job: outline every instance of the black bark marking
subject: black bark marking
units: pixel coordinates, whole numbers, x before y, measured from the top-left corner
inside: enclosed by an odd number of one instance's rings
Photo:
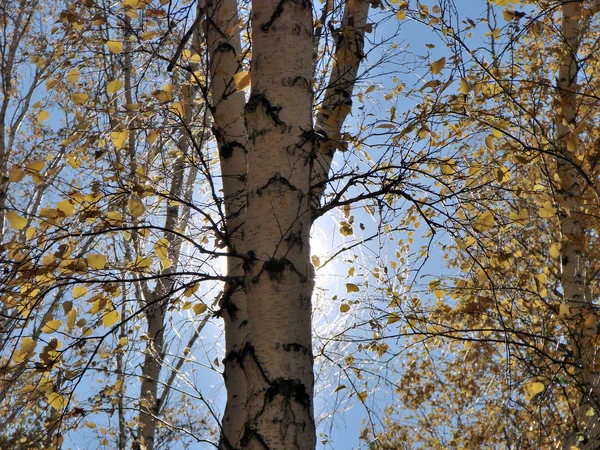
[[[306,8],[310,7],[310,2],[307,0],[281,0],[277,5],[274,10],[269,21],[261,26],[261,31],[266,32],[272,27],[274,23],[282,14],[284,10],[284,4],[288,2],[294,3],[302,7],[302,8]]]
[[[263,266],[263,270],[267,272],[271,280],[279,281],[283,278],[283,274],[285,270],[286,266],[291,266],[292,264],[290,261],[283,257],[278,259],[271,259],[265,262]]]
[[[246,259],[245,257],[243,263],[243,268],[245,271],[249,271],[251,267],[257,260],[256,254],[254,251],[250,250],[251,251],[248,251]]]
[[[286,237],[284,240],[288,245],[289,248],[293,248],[296,244],[297,245],[302,249],[304,245],[304,240],[303,242],[302,234],[299,232],[290,232]]]
[[[226,42],[220,42],[216,49],[215,48],[215,52],[224,52],[233,51],[235,54],[235,49],[230,43]]]
[[[246,148],[242,143],[235,141],[225,143],[219,146],[219,154],[223,159],[227,159],[232,157],[236,147],[241,149],[245,154]]]
[[[270,450],[270,448],[262,436],[258,433],[256,429],[256,425],[247,421],[245,425],[244,434],[241,439],[240,443],[241,443],[243,447],[246,447],[251,440],[255,439],[262,445],[265,450]]]
[[[293,352],[302,353],[308,356],[309,352],[309,349],[305,346],[301,344],[297,343],[287,343],[282,345],[283,349],[288,352],[295,351]]]
[[[223,296],[222,302],[221,303],[220,308],[215,314],[216,317],[223,317],[223,313],[226,311],[229,316],[231,321],[235,321],[238,309],[237,305],[232,301],[232,296],[234,289],[227,289]]]
[[[301,282],[306,282],[307,278],[306,276],[299,272],[291,261],[284,257],[279,258],[272,258],[266,261],[263,265],[262,269],[256,276],[252,278],[252,282],[255,284],[259,282],[261,275],[265,272],[269,273],[269,279],[276,281],[280,281],[283,277],[286,267],[287,268],[298,275]]]
[[[301,85],[305,88],[312,94],[314,94],[314,92],[311,81],[304,77],[298,76],[294,78],[288,78],[284,80],[284,85],[286,86],[293,87],[300,84]]]
[[[253,93],[248,101],[245,106],[245,112],[247,113],[256,112],[261,105],[265,113],[275,124],[280,126],[286,129],[286,124],[279,118],[279,114],[282,108],[281,106],[273,106],[264,93],[257,92],[259,93]]]
[[[293,400],[297,403],[305,407],[307,407],[310,403],[310,397],[306,387],[300,380],[283,378],[277,378],[271,382],[265,394],[265,403],[271,403],[276,396],[280,395],[289,400]]]
[[[287,186],[290,191],[296,191],[298,190],[295,186],[291,184],[287,178],[281,176],[280,174],[276,173],[269,179],[265,185],[257,189],[256,192],[259,196],[262,196],[263,191],[267,189],[271,185],[278,185]]]

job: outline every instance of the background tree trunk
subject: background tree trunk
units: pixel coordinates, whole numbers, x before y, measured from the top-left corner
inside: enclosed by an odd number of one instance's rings
[[[220,313],[224,321],[226,352],[224,360],[224,380],[227,392],[227,401],[222,423],[220,449],[237,448],[243,433],[245,418],[246,382],[239,363],[239,355],[246,338],[246,326],[247,322],[245,296],[240,281],[244,273],[239,255],[244,254],[243,228],[244,223],[247,137],[243,115],[245,102],[244,91],[237,88],[233,76],[240,71],[242,58],[238,6],[236,0],[213,0],[207,7],[206,34],[209,60],[211,107],[213,118],[213,133],[217,141],[219,152],[225,212],[227,249],[231,255],[227,259],[227,275],[231,279],[225,286],[220,307]]]
[[[567,321],[569,327],[571,351],[573,355],[576,384],[581,395],[576,408],[574,429],[563,444],[564,449],[569,450],[574,446],[580,449],[596,449],[600,444],[600,429],[598,425],[599,401],[598,376],[594,369],[594,361],[596,357],[595,339],[596,331],[596,319],[591,299],[586,293],[584,250],[586,229],[581,210],[583,206],[582,201],[585,184],[577,170],[577,149],[580,144],[574,131],[578,124],[578,53],[583,27],[581,2],[567,2],[562,5],[562,30],[563,48],[560,57],[557,98],[558,104],[557,126],[559,153],[565,157],[557,159],[557,173],[560,178],[558,193],[560,203],[567,208],[560,208],[560,226],[562,238],[560,282],[562,286],[564,301],[569,308],[570,316]]]

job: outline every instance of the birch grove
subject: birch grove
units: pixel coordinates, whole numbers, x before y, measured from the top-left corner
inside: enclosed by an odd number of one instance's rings
[[[146,450],[173,448],[261,449],[370,448],[545,448],[590,450],[598,447],[598,247],[598,48],[600,5],[597,1],[481,0],[466,3],[449,0],[293,0],[120,0],[0,0],[0,448],[30,449],[107,448]],[[344,422],[363,419],[361,430],[344,430]]]

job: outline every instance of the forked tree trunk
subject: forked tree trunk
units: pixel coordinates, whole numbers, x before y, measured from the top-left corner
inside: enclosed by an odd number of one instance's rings
[[[238,256],[244,254],[243,228],[246,199],[245,183],[246,171],[247,135],[243,117],[245,101],[244,91],[236,88],[234,76],[241,68],[242,56],[239,17],[236,0],[213,0],[207,7],[206,18],[206,36],[209,60],[211,107],[213,119],[213,133],[217,141],[220,159],[226,224],[226,243],[230,255],[227,259],[227,275],[230,280],[224,287],[220,310],[224,323],[226,346],[226,356],[224,360],[224,380],[227,392],[227,401],[222,423],[220,449],[238,448],[243,432],[245,420],[246,382],[239,360],[240,351],[245,341],[247,324],[245,294],[239,280],[243,279],[242,259]]]
[[[306,1],[253,0],[252,5],[252,90],[246,109],[248,136],[248,155],[247,202],[244,239],[247,253],[245,285],[248,317],[247,341],[240,358],[247,382],[246,425],[240,447],[254,449],[310,449],[315,447],[316,440],[313,413],[313,358],[311,346],[311,298],[314,282],[314,269],[310,261],[310,190],[311,168],[316,148],[312,123],[313,91],[312,87],[313,47],[312,4]]]
[[[561,260],[561,283],[565,302],[569,308],[570,316],[566,319],[570,335],[570,345],[574,360],[577,388],[580,393],[572,430],[563,443],[563,449],[570,450],[574,447],[583,450],[597,449],[600,445],[600,427],[598,422],[600,393],[598,386],[598,375],[594,370],[594,361],[597,351],[594,344],[595,333],[595,316],[591,299],[586,293],[584,244],[586,231],[584,219],[581,212],[584,187],[584,181],[574,166],[577,161],[577,148],[580,142],[573,131],[577,126],[578,90],[577,80],[578,72],[577,56],[582,32],[582,2],[565,2],[562,6],[562,33],[563,45],[561,50],[557,92],[558,106],[557,125],[559,152],[566,157],[557,159],[557,173],[560,178],[559,192],[559,202],[567,207],[569,211],[561,210],[559,214],[562,239]],[[594,326],[590,326],[590,320]]]

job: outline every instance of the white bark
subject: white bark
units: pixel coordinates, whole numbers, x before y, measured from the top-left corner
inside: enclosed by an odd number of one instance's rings
[[[245,188],[247,137],[243,116],[245,101],[244,90],[237,90],[233,77],[241,68],[241,46],[239,18],[236,0],[214,0],[207,5],[206,35],[209,61],[210,80],[211,110],[213,117],[213,130],[219,150],[223,190],[228,252],[232,255],[227,258],[227,275],[232,281],[226,283],[220,306],[221,315],[224,321],[226,345],[226,355],[224,359],[224,379],[227,392],[227,401],[222,423],[220,449],[237,448],[242,437],[245,420],[244,408],[246,396],[246,385],[244,375],[239,363],[239,355],[246,338],[246,328],[247,318],[244,292],[235,280],[243,277],[242,260],[235,254],[244,254],[243,230],[245,203]]]
[[[575,414],[573,430],[563,442],[563,449],[570,450],[574,446],[581,450],[597,449],[600,444],[600,425],[598,421],[600,392],[598,388],[598,374],[594,372],[595,347],[594,340],[585,323],[590,314],[594,314],[591,299],[586,295],[584,241],[586,230],[584,219],[581,213],[583,187],[584,182],[575,167],[577,149],[572,147],[577,138],[572,132],[577,125],[578,87],[577,83],[578,69],[577,55],[580,43],[582,30],[582,2],[567,2],[562,5],[562,35],[563,43],[558,78],[558,113],[557,117],[558,145],[565,158],[557,160],[557,172],[560,178],[559,195],[562,204],[569,210],[560,212],[560,225],[562,237],[561,264],[561,283],[565,302],[569,307],[571,316],[567,320],[570,333],[570,345],[575,365],[575,376],[581,396],[578,400],[579,405]]]
[[[248,199],[245,224],[245,244],[247,253],[245,285],[248,316],[247,342],[242,352],[241,360],[247,382],[248,396],[246,404],[247,421],[240,447],[254,449],[312,449],[316,443],[313,409],[313,358],[311,346],[311,298],[314,282],[314,270],[310,260],[310,192],[311,164],[316,149],[312,124],[312,106],[313,28],[311,3],[304,0],[253,0],[252,5],[252,90],[246,109],[248,133]]]
[[[345,121],[352,109],[352,97],[361,61],[364,57],[364,37],[370,3],[364,0],[347,0],[340,29],[337,36],[332,70],[322,105],[317,114],[316,129],[324,134],[324,139],[320,141],[319,149],[314,166],[313,180],[314,192],[314,208],[318,207],[320,199],[323,193],[336,149],[345,150],[345,145],[341,133]]]

